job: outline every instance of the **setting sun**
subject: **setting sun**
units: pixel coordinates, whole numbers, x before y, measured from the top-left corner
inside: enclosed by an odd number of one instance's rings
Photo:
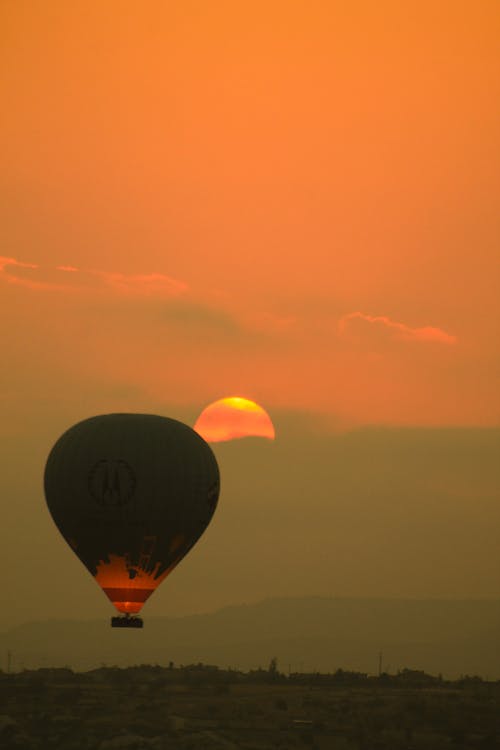
[[[253,401],[245,398],[232,396],[224,398],[216,401],[207,406],[201,413],[193,428],[208,442],[219,442],[251,436],[260,437],[274,440],[275,436],[274,426],[267,412],[259,405]]]

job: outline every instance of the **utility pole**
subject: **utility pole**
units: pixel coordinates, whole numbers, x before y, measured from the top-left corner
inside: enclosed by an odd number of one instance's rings
[[[379,661],[378,672],[378,676],[380,677],[382,673],[382,661],[383,653],[381,650],[379,653]]]
[[[8,650],[7,655],[7,672],[9,675],[11,671],[12,655],[12,654],[10,650]]]

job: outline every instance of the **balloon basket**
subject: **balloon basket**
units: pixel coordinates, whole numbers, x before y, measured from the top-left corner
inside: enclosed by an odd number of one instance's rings
[[[135,616],[125,615],[123,616],[115,616],[111,618],[111,627],[116,628],[143,628],[143,621],[141,617]]]

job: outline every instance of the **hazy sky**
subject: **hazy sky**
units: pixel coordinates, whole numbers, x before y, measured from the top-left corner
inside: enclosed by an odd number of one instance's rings
[[[465,463],[461,452],[444,475],[437,459],[419,464],[434,492],[431,515],[440,504],[451,514],[459,495],[463,526],[500,535],[499,525],[485,523],[495,507],[494,430],[500,414],[498,385],[500,192],[500,6],[497,0],[404,3],[395,1],[144,2],[15,0],[0,4],[0,95],[4,105],[0,126],[0,313],[0,435],[4,465],[0,480],[4,509],[2,552],[8,556],[10,617],[33,616],[26,599],[17,611],[16,590],[28,591],[22,566],[37,565],[42,551],[53,566],[67,554],[45,522],[41,483],[44,457],[60,432],[79,418],[110,411],[155,411],[193,422],[203,407],[214,399],[235,394],[249,396],[285,419],[275,447],[290,457],[269,466],[277,490],[264,501],[286,507],[289,462],[298,439],[301,456],[322,429],[329,449],[322,458],[327,468],[341,435],[356,434],[361,441],[355,471],[366,477],[374,459],[362,446],[363,428],[419,427],[404,434],[419,442],[430,427],[454,428],[439,432],[440,449],[455,457],[454,440],[466,440],[478,462]],[[410,589],[416,594],[474,595],[476,579],[482,595],[495,596],[494,575],[480,566],[500,567],[489,545],[466,581],[461,574],[433,586],[431,569]],[[338,494],[304,478],[322,472],[300,462],[307,499],[325,510]],[[352,593],[401,595],[400,580],[390,589],[352,575]],[[394,566],[400,566],[410,521],[402,514],[394,531]],[[363,519],[373,511],[368,483],[347,494]],[[387,462],[393,448],[388,446],[377,480],[397,502]],[[320,593],[331,585],[312,574],[299,593]],[[225,580],[213,601],[245,600]],[[301,414],[300,439],[286,434],[291,413]],[[362,533],[355,527],[345,531],[345,544]],[[244,481],[235,500],[243,515]],[[486,443],[487,467],[479,458]]]

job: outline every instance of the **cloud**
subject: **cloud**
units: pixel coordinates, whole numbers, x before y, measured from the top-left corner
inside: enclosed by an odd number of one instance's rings
[[[338,329],[341,336],[349,334],[356,327],[358,331],[371,327],[376,330],[378,334],[382,333],[392,339],[406,341],[413,341],[425,343],[436,343],[448,345],[454,345],[457,341],[457,337],[437,327],[431,326],[417,327],[413,328],[403,323],[395,321],[386,316],[372,316],[359,311],[355,311],[342,316],[339,321]]]
[[[162,317],[166,322],[176,324],[183,330],[192,329],[196,336],[200,329],[209,329],[229,338],[239,337],[248,329],[228,312],[209,305],[185,299],[168,301],[162,309]]]
[[[10,257],[0,256],[0,273],[3,273],[7,267],[12,266],[16,267],[33,268],[31,269],[38,268],[37,264],[28,263],[20,261],[16,259]]]
[[[31,281],[22,277],[23,276],[18,274],[20,269],[27,269],[32,270],[40,268],[37,264],[29,263],[10,257],[0,256],[0,278],[11,284],[17,284],[27,286],[33,288],[38,288],[40,283]],[[12,269],[16,269],[18,270],[13,272]]]
[[[126,274],[114,272],[108,272],[92,271],[91,273],[100,279],[103,283],[121,293],[139,295],[143,295],[176,296],[186,291],[188,287],[185,283],[161,273],[137,274]]]
[[[23,286],[30,289],[62,292],[80,290],[84,291],[108,288],[121,295],[140,296],[174,297],[183,294],[188,288],[184,282],[162,273],[155,272],[151,273],[129,274],[116,271],[105,271],[93,269],[81,269],[69,264],[64,264],[56,266],[44,267],[9,257],[0,257],[0,278],[8,283]]]
[[[253,317],[237,313],[226,306],[202,299],[196,299],[192,293],[162,301],[156,312],[155,322],[161,322],[167,331],[171,341],[176,340],[178,344],[198,352],[211,350],[232,358],[243,352],[265,352],[276,351],[282,339],[280,333],[269,327],[256,326]]]
[[[181,280],[160,272],[130,274],[125,272],[83,268],[68,263],[50,266],[42,266],[8,257],[0,257],[0,282],[11,284],[28,292],[37,291],[44,296],[54,315],[58,300],[66,305],[69,300],[73,303],[71,316],[66,316],[66,324],[79,320],[82,312],[79,306],[83,303],[87,321],[92,314],[102,315],[101,305],[106,305],[107,330],[126,321],[129,331],[135,330],[139,339],[151,337],[162,338],[167,330],[170,343],[175,339],[177,347],[192,347],[195,341],[197,351],[216,345],[219,349],[230,346],[233,351],[264,345],[277,335],[272,326],[256,325],[253,316],[239,316],[227,308],[231,306],[196,294]],[[89,301],[94,313],[89,312]],[[148,332],[138,334],[139,329]]]

